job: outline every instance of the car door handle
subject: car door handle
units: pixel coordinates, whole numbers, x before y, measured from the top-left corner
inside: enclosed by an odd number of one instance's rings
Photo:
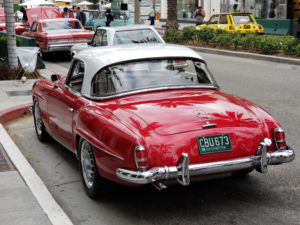
[[[74,112],[74,109],[72,108],[68,108],[68,111],[73,112]]]

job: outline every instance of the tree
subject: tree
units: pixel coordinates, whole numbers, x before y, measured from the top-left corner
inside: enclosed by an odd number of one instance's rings
[[[15,24],[14,14],[13,5],[13,0],[4,0],[5,19],[6,23],[7,37],[8,59],[9,65],[16,68],[18,65],[17,55],[16,48],[16,43]]]
[[[173,29],[178,30],[179,24],[178,26],[177,15],[177,0],[167,0],[167,16],[166,29],[169,30]]]

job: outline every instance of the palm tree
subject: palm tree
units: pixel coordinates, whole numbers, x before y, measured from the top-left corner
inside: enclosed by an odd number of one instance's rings
[[[173,29],[178,30],[179,24],[178,26],[177,15],[177,0],[167,0],[167,19],[166,26],[167,30],[169,30]]]
[[[14,15],[13,4],[13,0],[4,0],[5,19],[6,23],[7,37],[8,59],[9,65],[12,67],[17,68],[18,65],[16,47],[16,43],[15,24]]]

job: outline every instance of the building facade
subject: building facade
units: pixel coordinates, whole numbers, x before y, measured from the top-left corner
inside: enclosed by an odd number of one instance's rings
[[[285,19],[289,18],[291,19],[296,18],[300,12],[300,0],[177,0],[177,12],[178,20],[184,22],[193,22],[194,20],[193,14],[199,5],[203,6],[203,8],[206,14],[205,21],[209,19],[211,15],[218,13],[229,12],[241,12],[252,13],[255,17],[265,19]],[[167,16],[167,0],[161,0],[161,18],[166,20]]]

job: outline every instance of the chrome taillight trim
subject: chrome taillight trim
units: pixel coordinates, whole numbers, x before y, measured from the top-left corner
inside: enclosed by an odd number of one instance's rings
[[[139,145],[135,147],[134,151],[134,155],[135,165],[138,171],[146,171],[148,168],[148,166],[139,166],[138,163],[141,162],[147,162],[147,158],[146,157],[142,158],[137,158],[137,152],[141,151],[145,151],[146,153],[146,150],[144,146],[143,145]]]
[[[274,142],[276,149],[279,149],[279,147],[277,143],[278,142],[285,142],[285,139],[277,139],[276,137],[276,133],[280,133],[283,132],[285,134],[284,130],[280,127],[276,128],[275,128],[273,132],[273,136]],[[285,145],[284,147],[286,147]]]

